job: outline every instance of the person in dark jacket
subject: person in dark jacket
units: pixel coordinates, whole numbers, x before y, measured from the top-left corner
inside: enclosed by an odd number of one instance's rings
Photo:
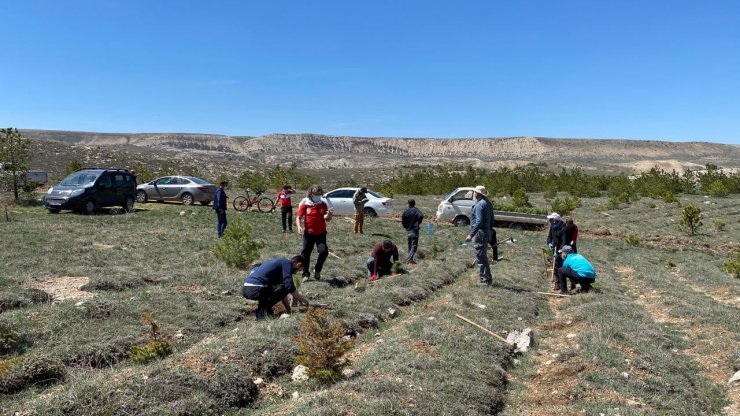
[[[547,216],[550,223],[550,226],[547,241],[548,248],[553,252],[553,274],[552,278],[553,290],[558,291],[561,289],[559,285],[560,280],[557,272],[562,265],[563,259],[558,254],[558,250],[565,245],[565,224],[558,213],[554,212]]]
[[[405,261],[406,264],[410,265],[414,265],[418,264],[413,260],[418,247],[420,225],[423,221],[424,217],[423,213],[419,209],[415,207],[415,199],[408,199],[408,208],[404,211],[401,218],[403,228],[407,231],[408,247],[407,255]]]
[[[384,240],[384,241],[376,244],[371,255],[367,260],[366,264],[371,281],[375,280],[380,276],[392,274],[393,264],[399,260],[398,247],[389,240]]]
[[[244,279],[242,294],[245,298],[258,301],[258,307],[256,311],[256,319],[260,320],[272,314],[272,307],[279,302],[282,301],[287,313],[291,312],[290,304],[287,299],[287,294],[292,294],[293,298],[305,306],[310,304],[297,290],[293,280],[293,275],[304,268],[304,257],[299,255],[291,259],[283,258],[275,258],[269,259],[252,269]]]
[[[213,207],[211,207],[215,210],[217,217],[217,232],[218,238],[222,238],[222,237],[227,226],[227,218],[226,214],[227,206],[227,196],[225,193],[225,188],[229,185],[228,181],[222,181],[219,187],[216,191],[214,196]]]
[[[470,234],[466,237],[465,241],[472,241],[476,256],[476,260],[479,266],[479,285],[492,285],[492,276],[487,255],[487,247],[491,238],[492,223],[491,222],[493,218],[492,205],[487,198],[488,193],[485,187],[479,185],[474,188],[474,197],[477,201],[471,211],[471,220],[470,224],[471,230]]]
[[[574,222],[573,218],[571,216],[567,216],[563,218],[565,223],[564,234],[564,239],[563,244],[571,247],[573,253],[577,253],[577,240],[579,232],[578,226]]]

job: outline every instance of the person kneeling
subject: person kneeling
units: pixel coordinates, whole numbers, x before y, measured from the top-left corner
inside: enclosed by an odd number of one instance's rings
[[[587,293],[590,289],[596,278],[596,273],[593,267],[584,256],[573,252],[571,246],[565,244],[558,252],[563,260],[563,265],[558,270],[559,285],[561,294],[566,294],[566,278],[571,281],[571,290],[575,289],[575,285],[579,284],[583,293]]]
[[[371,282],[375,280],[380,276],[387,275],[394,273],[393,266],[394,263],[398,262],[399,256],[397,246],[389,240],[384,240],[384,241],[375,245],[372,253],[366,263]]]
[[[304,306],[308,306],[309,302],[297,291],[293,279],[293,275],[304,268],[304,259],[300,254],[291,259],[285,258],[273,258],[267,260],[253,269],[244,279],[242,294],[245,298],[258,301],[258,307],[256,311],[256,319],[260,320],[269,315],[273,316],[272,307],[279,302],[282,301],[287,313],[291,312],[290,304],[286,298],[289,293]]]

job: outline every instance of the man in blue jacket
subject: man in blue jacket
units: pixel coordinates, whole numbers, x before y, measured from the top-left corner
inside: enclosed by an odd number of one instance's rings
[[[222,181],[219,187],[216,191],[214,196],[213,207],[217,215],[217,232],[218,238],[222,238],[227,224],[226,209],[227,211],[227,196],[225,193],[225,188],[230,184],[226,181]]]
[[[404,262],[408,265],[416,265],[414,257],[418,247],[420,225],[423,221],[425,215],[414,205],[416,204],[414,199],[409,199],[408,204],[409,208],[404,211],[401,218],[402,226],[407,232],[407,237],[408,245],[407,256]]]
[[[566,294],[567,285],[566,278],[571,280],[571,288],[574,289],[576,284],[580,284],[581,292],[586,293],[590,290],[591,286],[595,281],[596,275],[595,269],[585,257],[578,253],[574,253],[570,245],[564,245],[558,252],[563,260],[563,266],[558,269],[559,285],[561,294]]]
[[[471,217],[471,231],[464,241],[472,241],[475,250],[477,262],[479,266],[479,285],[492,285],[492,276],[487,255],[487,246],[491,237],[493,210],[492,205],[487,199],[487,191],[485,187],[479,185],[474,188],[474,197],[477,202],[472,208]]]
[[[258,301],[258,307],[256,311],[256,319],[260,320],[272,314],[272,307],[279,302],[282,301],[287,313],[291,312],[290,304],[287,299],[287,294],[292,294],[293,298],[305,306],[309,305],[308,301],[297,291],[293,279],[293,275],[304,268],[304,257],[299,255],[291,259],[283,258],[275,258],[269,259],[252,269],[250,273],[244,279],[242,294],[245,298]]]

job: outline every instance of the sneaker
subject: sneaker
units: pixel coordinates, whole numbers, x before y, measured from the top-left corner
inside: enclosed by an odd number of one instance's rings
[[[319,272],[315,272],[314,275],[314,279],[316,280],[320,280],[321,278],[321,274]]]
[[[412,265],[416,265],[418,264],[414,261],[413,260],[406,262],[406,264],[411,266]]]
[[[304,274],[302,278],[302,282],[304,283],[308,281],[310,277],[310,275],[306,274]]]
[[[478,281],[477,284],[479,286],[488,286],[492,285],[492,282],[490,281]]]

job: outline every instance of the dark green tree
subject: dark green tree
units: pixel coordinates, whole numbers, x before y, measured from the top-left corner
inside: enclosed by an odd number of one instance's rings
[[[15,202],[19,200],[19,190],[23,184],[23,179],[28,169],[28,163],[32,155],[30,140],[23,138],[16,128],[4,128],[0,130],[0,163],[8,164],[9,167],[8,172],[10,176],[7,179],[13,190]]]

